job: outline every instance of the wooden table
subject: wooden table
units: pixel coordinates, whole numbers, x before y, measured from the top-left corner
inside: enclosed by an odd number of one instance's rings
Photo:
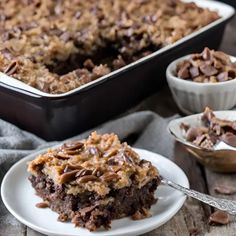
[[[231,219],[231,223],[225,226],[217,227],[208,225],[208,219],[213,209],[195,200],[188,198],[181,210],[167,223],[161,227],[149,233],[145,234],[145,236],[191,236],[199,235],[216,236],[236,236],[236,223],[235,219]],[[227,196],[222,196],[214,192],[214,187],[218,185],[236,186],[236,174],[220,174],[214,173],[206,169],[196,162],[194,158],[189,155],[180,144],[175,143],[173,153],[175,154],[169,158],[175,162],[184,170],[188,177],[190,182],[191,188],[203,192],[208,193],[214,196],[227,198]],[[172,99],[168,88],[164,88],[163,90],[147,99],[131,111],[140,110],[152,110],[164,117],[168,117],[179,112]],[[4,228],[0,228],[0,236],[42,236],[42,234],[36,232],[15,220],[14,225],[10,224]],[[236,33],[235,29],[236,25],[236,16],[226,29],[225,37],[222,44],[221,49],[232,55],[236,55]],[[228,198],[236,200],[236,194],[228,197]]]

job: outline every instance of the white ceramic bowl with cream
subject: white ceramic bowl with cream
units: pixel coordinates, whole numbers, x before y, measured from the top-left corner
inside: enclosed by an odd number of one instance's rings
[[[192,55],[187,55],[172,62],[167,68],[166,73],[167,81],[175,101],[180,110],[186,114],[201,113],[207,106],[214,110],[227,110],[233,108],[236,104],[236,78],[228,81],[215,83],[201,83],[190,81],[185,80],[180,78],[176,76],[176,67],[179,62],[190,58]],[[236,57],[231,57],[230,57],[232,61],[236,61]]]

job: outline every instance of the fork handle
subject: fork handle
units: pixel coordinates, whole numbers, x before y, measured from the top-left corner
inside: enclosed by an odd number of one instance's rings
[[[163,178],[161,181],[162,184],[167,185],[186,194],[186,195],[198,200],[207,204],[220,210],[225,211],[232,215],[236,215],[236,201],[235,201],[213,197],[209,195],[201,193],[197,191],[186,188],[171,181]]]

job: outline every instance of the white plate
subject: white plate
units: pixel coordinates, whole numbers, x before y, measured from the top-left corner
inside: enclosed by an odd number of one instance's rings
[[[128,236],[141,234],[152,230],[164,224],[174,216],[182,206],[186,198],[183,194],[166,186],[159,186],[156,195],[159,199],[157,203],[151,209],[152,217],[137,221],[134,221],[129,218],[125,218],[118,220],[113,220],[110,231],[101,230],[97,232],[89,232],[88,230],[81,228],[75,228],[72,223],[62,223],[57,221],[58,214],[48,209],[40,209],[35,207],[35,204],[41,202],[42,200],[34,194],[34,190],[31,185],[28,179],[27,179],[29,175],[26,170],[26,166],[27,162],[35,158],[35,156],[42,152],[43,151],[30,155],[15,164],[8,172],[5,176],[2,182],[1,191],[2,200],[9,211],[21,222],[31,228],[46,235],[75,236],[83,235],[84,236],[101,235],[103,236],[124,235]],[[151,161],[153,165],[157,167],[163,176],[180,184],[186,187],[189,187],[189,183],[187,178],[183,171],[175,164],[163,156],[141,149],[135,149],[143,159]]]

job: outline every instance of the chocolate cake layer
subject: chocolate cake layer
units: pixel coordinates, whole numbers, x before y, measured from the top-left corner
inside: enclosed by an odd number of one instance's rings
[[[150,216],[149,209],[158,200],[154,198],[154,193],[160,181],[159,173],[155,167],[148,161],[140,159],[139,155],[126,143],[121,143],[115,134],[107,134],[99,135],[94,131],[87,139],[83,140],[67,142],[58,148],[49,150],[45,153],[37,157],[28,164],[28,170],[31,174],[29,179],[37,194],[43,199],[44,203],[39,205],[44,207],[48,205],[51,209],[59,214],[59,220],[64,221],[71,220],[76,226],[85,227],[93,231],[102,226],[107,229],[110,227],[111,220],[120,218],[130,216],[134,219],[140,219]]]

